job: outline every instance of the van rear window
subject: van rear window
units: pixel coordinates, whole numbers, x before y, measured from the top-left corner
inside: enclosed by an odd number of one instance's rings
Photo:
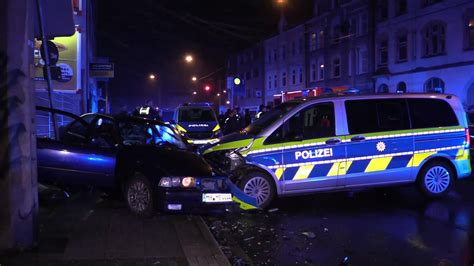
[[[409,107],[412,125],[414,129],[457,126],[460,125],[455,114],[451,107],[446,101],[438,99],[407,99]]]

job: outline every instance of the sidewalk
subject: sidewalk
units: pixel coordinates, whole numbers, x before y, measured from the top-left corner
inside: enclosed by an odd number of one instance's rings
[[[45,204],[41,207],[39,216],[40,228],[40,243],[38,251],[0,257],[0,265],[149,265],[230,265],[220,250],[216,242],[200,216],[173,215],[158,215],[149,219],[139,218],[129,213],[122,203],[115,201],[103,200],[86,192],[80,192],[64,202],[56,203],[51,206]]]

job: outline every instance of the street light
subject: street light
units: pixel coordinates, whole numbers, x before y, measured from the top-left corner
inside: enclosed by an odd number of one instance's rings
[[[188,63],[192,63],[193,59],[192,55],[186,55],[185,57],[185,61]]]
[[[223,93],[227,93],[227,91],[225,90],[223,90]]]
[[[195,91],[194,90],[193,95],[197,95],[197,92]]]
[[[204,91],[210,91],[210,89],[211,89],[209,85],[206,85],[204,89],[206,90]]]
[[[149,79],[153,80],[157,77],[153,74],[150,74],[149,77]]]
[[[197,77],[195,76],[193,76],[192,79],[193,82],[197,81]]]
[[[228,104],[229,106],[230,102],[229,99],[228,101],[227,99],[226,104]]]
[[[221,94],[219,93],[217,93],[218,98]]]

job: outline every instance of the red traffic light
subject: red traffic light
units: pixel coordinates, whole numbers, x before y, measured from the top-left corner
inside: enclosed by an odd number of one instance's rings
[[[206,90],[204,91],[210,91],[211,89],[212,88],[208,85],[206,85],[204,89]]]

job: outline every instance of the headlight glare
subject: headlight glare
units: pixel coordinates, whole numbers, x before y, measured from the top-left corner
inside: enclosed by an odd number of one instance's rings
[[[159,183],[160,188],[161,187],[171,187],[172,185],[171,178],[167,177],[162,177]]]
[[[196,186],[196,182],[195,178],[191,177],[184,177],[182,180],[182,186],[185,187],[194,187]]]

